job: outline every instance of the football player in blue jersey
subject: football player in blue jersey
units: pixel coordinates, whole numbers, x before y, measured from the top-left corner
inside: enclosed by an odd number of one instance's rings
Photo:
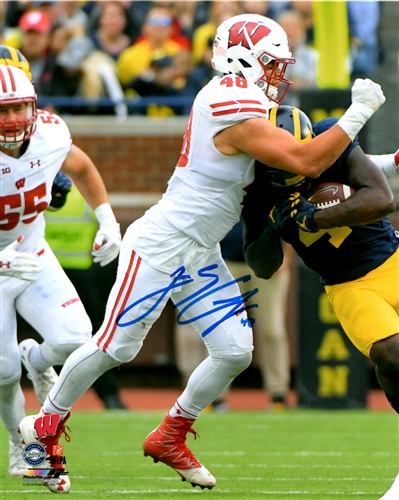
[[[317,179],[310,179],[270,168],[256,168],[255,181],[250,188],[244,204],[243,216],[245,224],[245,254],[247,262],[258,277],[269,279],[281,265],[284,257],[281,240],[289,242],[307,266],[318,273],[334,310],[345,332],[356,347],[374,362],[378,381],[393,409],[399,414],[399,293],[398,280],[399,258],[399,235],[387,216],[395,210],[394,196],[383,171],[395,171],[398,154],[382,157],[370,157],[379,164],[374,164],[362,150],[356,138],[333,165]],[[337,121],[333,118],[323,120],[313,126],[307,116],[296,107],[280,106],[272,111],[270,118],[277,126],[287,129],[301,142],[305,142],[328,129]],[[313,184],[333,181],[351,186],[356,190],[347,200],[334,206],[321,210],[305,199],[306,193]],[[383,500],[398,499],[399,483],[398,478],[391,489],[383,496]]]

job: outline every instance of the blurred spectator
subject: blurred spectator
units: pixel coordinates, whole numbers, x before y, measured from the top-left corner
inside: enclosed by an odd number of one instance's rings
[[[49,45],[50,52],[56,55],[60,54],[65,48],[68,42],[69,38],[69,34],[68,29],[64,26],[60,24],[55,24],[51,31]]]
[[[380,51],[380,45],[378,37],[378,32],[381,10],[381,2],[377,1],[358,1],[354,2],[347,2],[351,44],[351,79],[372,77],[376,72],[381,54]]]
[[[39,11],[29,11],[22,15],[19,21],[19,27],[21,35],[20,44],[19,48],[30,64],[32,76],[35,83],[35,87],[38,94],[42,93],[42,86],[45,86],[51,78],[49,74],[51,63],[51,59],[49,51],[50,33],[52,28],[50,20],[46,14]]]
[[[252,0],[250,1],[243,1],[242,4],[243,11],[246,13],[256,14],[263,15],[276,20],[282,10],[286,9],[289,2],[276,2],[264,0]]]
[[[18,26],[19,20],[21,16],[25,13],[29,5],[26,1],[10,1],[6,2],[2,2],[6,6],[0,9],[2,14],[0,15],[4,16],[4,26],[7,30],[7,28],[14,28]],[[4,39],[8,38],[9,34],[6,29],[4,35]]]
[[[117,67],[119,79],[124,89],[128,91],[132,80],[148,70],[153,59],[160,59],[165,56],[171,57],[177,54],[182,48],[178,43],[171,39],[172,31],[172,18],[170,9],[167,6],[157,5],[149,9],[147,17],[142,30],[143,35],[140,40],[122,52],[119,57],[117,63]]]
[[[133,0],[131,1],[118,1],[125,9],[127,16],[127,24],[124,32],[134,43],[141,34],[143,25],[149,9],[153,6],[153,1],[139,0]],[[83,8],[89,15],[89,19],[88,32],[92,32],[98,29],[102,6],[103,2],[86,2]]]
[[[177,26],[178,32],[186,38],[190,43],[186,48],[191,48],[191,42],[195,31],[200,25],[206,23],[208,19],[210,7],[210,2],[202,1],[178,1],[174,2],[170,2],[172,11],[172,16]]]
[[[27,11],[31,10],[37,10],[42,12],[46,14],[50,20],[51,24],[54,25],[58,23],[60,17],[63,12],[65,2],[54,0],[49,0],[45,1],[38,1],[26,2],[27,7],[26,9]]]
[[[59,54],[51,51],[52,43],[52,37],[55,36],[55,47],[60,51],[67,35],[61,30],[59,26],[52,27],[50,20],[46,13],[39,11],[27,11],[21,17],[19,21],[19,31],[20,35],[18,38],[14,36],[9,39],[4,41],[4,44],[13,46],[19,49],[29,62],[36,91],[38,96],[72,96],[76,95],[79,87],[80,79],[80,75],[75,72],[71,72],[59,62]],[[54,106],[48,105],[45,109],[54,110]]]
[[[223,21],[238,14],[242,13],[241,1],[212,1],[210,9],[210,20],[196,29],[193,36],[192,46],[193,64],[196,65],[202,61],[203,55],[207,48],[209,39],[215,37],[216,29]]]
[[[305,43],[308,45],[313,45],[314,41],[313,6],[313,2],[310,0],[304,1],[300,1],[297,0],[290,2],[290,9],[297,11],[301,15],[305,29],[306,36]]]
[[[134,90],[138,94],[145,97],[152,96],[169,96],[178,94],[177,90],[173,88],[172,84],[174,79],[173,57],[169,56],[164,56],[160,58],[154,58],[150,63],[150,67],[131,81],[130,88]]]
[[[98,21],[98,28],[92,31],[88,34],[92,41],[95,48],[102,51],[110,56],[116,61],[123,50],[132,45],[132,40],[125,32],[128,22],[128,17],[125,6],[121,2],[113,1],[101,3],[100,15]]]
[[[293,56],[296,60],[296,64],[288,65],[285,75],[285,77],[293,82],[293,83],[284,99],[285,103],[299,107],[299,94],[301,89],[306,88],[313,88],[317,86],[317,69],[318,53],[314,48],[306,44],[306,30],[302,16],[296,10],[287,10],[280,15],[278,22],[285,31],[290,41]]]
[[[186,84],[180,93],[183,95],[195,97],[198,92],[216,75],[221,74],[213,69],[211,59],[212,58],[214,35],[208,39],[207,44],[202,55],[201,61],[195,66],[191,70],[188,74],[186,80]]]
[[[181,50],[174,56],[164,56],[159,59],[155,58],[151,61],[149,69],[138,76],[131,81],[130,86],[137,94],[143,97],[160,96],[180,96],[184,95],[184,89],[186,85],[186,79],[191,67],[191,53],[187,50]],[[153,117],[180,115],[188,115],[191,108],[180,104],[169,106],[152,104],[147,107],[146,114]]]
[[[61,9],[57,22],[69,30],[69,34],[73,36],[83,35],[87,32],[88,18],[87,14],[83,11],[82,6],[82,2],[78,1],[73,1],[69,0],[66,2],[59,2],[61,5]]]
[[[290,7],[290,1],[288,0],[272,0],[269,2],[269,7],[268,14],[272,19],[277,20],[282,13],[284,11],[289,9]]]

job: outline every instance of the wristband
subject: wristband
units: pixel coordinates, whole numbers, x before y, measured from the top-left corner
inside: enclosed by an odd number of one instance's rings
[[[373,112],[372,108],[368,107],[363,104],[355,102],[351,104],[351,105],[337,123],[346,133],[352,141],[359,132],[370,117],[372,116]]]
[[[109,203],[103,203],[94,209],[94,212],[100,225],[112,225],[117,223],[115,216],[111,207]]]

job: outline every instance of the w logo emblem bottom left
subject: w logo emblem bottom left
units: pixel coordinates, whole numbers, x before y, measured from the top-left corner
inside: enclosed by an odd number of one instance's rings
[[[46,414],[36,419],[34,425],[39,440],[44,437],[49,436],[53,436],[57,434],[57,428],[61,418],[59,414]]]

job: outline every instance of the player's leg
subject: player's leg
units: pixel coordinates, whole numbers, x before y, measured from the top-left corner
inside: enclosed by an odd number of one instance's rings
[[[399,251],[398,251],[380,266],[359,280],[326,288],[327,293],[339,320],[348,336],[358,349],[373,360],[376,365],[376,371],[379,382],[394,410],[399,414],[399,288],[398,283]],[[396,500],[399,496],[399,475],[392,486],[380,500]]]
[[[182,380],[182,386],[185,387],[192,373],[195,369],[209,354],[201,337],[190,324],[182,325],[176,324],[175,333],[176,357],[176,364]],[[228,411],[228,405],[226,401],[229,393],[229,388],[227,388],[216,400],[212,402],[211,408],[215,411]]]
[[[282,409],[286,403],[286,398],[289,389],[290,375],[290,363],[288,337],[285,325],[287,298],[290,280],[290,271],[288,267],[284,267],[268,280],[252,277],[253,285],[259,289],[258,293],[253,299],[259,306],[250,313],[254,316],[255,343],[260,359],[260,368],[265,389],[269,392],[272,403],[272,409],[277,410]]]
[[[183,316],[178,315],[178,321],[192,325],[202,337],[208,350],[209,355],[194,371],[190,377],[186,387],[157,429],[149,434],[143,444],[144,453],[171,467],[194,486],[211,488],[216,484],[216,480],[198,460],[186,445],[187,432],[195,433],[192,426],[199,413],[220,395],[230,384],[237,375],[250,365],[252,354],[252,330],[238,286],[221,257],[219,249],[215,250],[201,269],[190,273],[193,282],[184,286],[180,291],[173,294],[172,299]]]
[[[16,324],[16,316],[14,302],[16,296],[29,286],[27,282],[9,277],[0,277],[0,286],[3,292],[0,296],[1,311],[0,320],[0,417],[9,436],[9,474],[19,476],[25,474],[27,466],[22,457],[23,444],[18,430],[19,422],[25,417],[25,399],[20,385],[21,371],[21,361],[18,348]]]
[[[399,333],[386,339],[381,340],[373,344],[370,350],[370,357],[376,366],[376,373],[378,381],[386,396],[394,410],[399,414]]]
[[[117,278],[108,300],[104,322],[98,333],[70,355],[62,369],[58,380],[50,392],[44,403],[40,414],[24,418],[20,424],[20,431],[25,443],[39,441],[48,449],[54,449],[65,430],[65,424],[69,416],[71,407],[74,403],[94,382],[105,371],[122,363],[131,361],[139,351],[148,332],[152,325],[160,315],[171,293],[167,290],[171,280],[168,275],[154,269],[145,263],[131,250],[129,245],[122,245],[119,268]]]
[[[182,315],[182,320],[192,325],[201,336],[207,348],[209,355],[194,371],[183,394],[178,400],[190,415],[196,416],[226,389],[236,376],[249,366],[252,358],[253,343],[252,338],[252,328],[248,319],[243,298],[235,278],[231,274],[221,257],[219,250],[215,249],[202,269],[211,264],[215,268],[196,274],[192,273],[193,283],[183,287],[181,291],[173,294],[172,299]]]
[[[360,279],[326,288],[329,299],[344,330],[356,347],[375,363],[378,379],[392,406],[399,414],[399,288],[398,284],[399,250],[379,267]]]
[[[42,335],[43,341],[40,345],[33,339],[26,339],[20,343],[20,351],[22,360],[33,383],[39,401],[42,405],[45,399],[57,379],[57,375],[52,366],[57,365],[62,365],[72,351],[86,342],[91,336],[91,323],[80,300],[76,291],[47,244],[45,244],[43,254],[39,257],[42,270],[36,282],[32,283],[16,300],[16,307],[21,316]]]
[[[184,386],[185,386],[194,369],[207,357],[207,351],[203,341],[191,325],[181,325],[177,324],[175,330],[176,358],[176,364],[180,374]]]
[[[64,268],[64,270],[77,291],[92,324],[92,331],[94,335],[101,326],[104,318],[106,303],[113,285],[115,281],[117,268],[117,258],[113,262],[104,267],[98,265],[94,265],[87,269],[76,269]],[[120,398],[119,391],[119,386],[115,370],[112,369],[107,371],[94,382],[92,387],[107,409],[128,409]]]

